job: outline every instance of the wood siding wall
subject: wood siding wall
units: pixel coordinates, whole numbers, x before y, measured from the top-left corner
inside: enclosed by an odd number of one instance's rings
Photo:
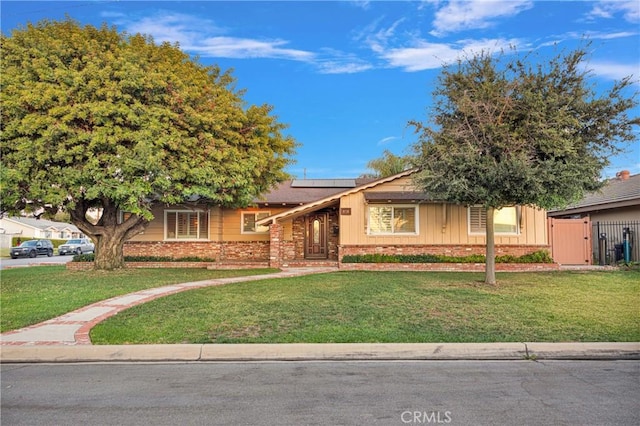
[[[242,220],[242,212],[248,212],[269,211],[272,215],[287,210],[286,208],[277,208],[269,207],[261,208],[231,209],[225,209],[218,207],[202,207],[201,210],[209,211],[209,241],[239,241],[243,242],[252,241],[269,241],[269,233],[244,234],[241,232]],[[197,210],[192,207],[182,206],[157,206],[152,209],[154,216],[154,220],[149,224],[144,233],[135,237],[130,241],[165,241],[164,224],[166,210]],[[292,233],[291,221],[290,223],[284,225],[285,239],[291,239]],[[193,240],[182,240],[185,241],[195,241]]]
[[[486,239],[484,235],[468,233],[468,215],[466,207],[452,204],[446,204],[443,209],[443,203],[425,203],[419,204],[419,231],[417,235],[367,235],[367,206],[363,192],[359,192],[342,198],[340,208],[351,208],[351,215],[340,214],[340,245],[347,245],[484,245]],[[529,207],[522,207],[522,213],[521,226],[519,235],[496,235],[496,244],[503,245],[533,245],[538,246],[547,244],[546,211]],[[378,186],[366,191],[371,192],[412,191],[410,178],[404,178],[390,183]],[[398,202],[397,204],[413,204],[410,202]]]

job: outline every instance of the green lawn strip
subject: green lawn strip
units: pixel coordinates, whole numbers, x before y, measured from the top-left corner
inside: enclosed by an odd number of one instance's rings
[[[90,332],[94,344],[203,343],[368,342],[619,341],[640,341],[640,275],[636,272],[600,272],[510,273],[498,274],[499,284],[493,287],[482,284],[483,275],[467,273],[384,272],[340,272],[285,279],[275,279],[195,290],[166,297],[124,311],[100,324]]]
[[[38,323],[102,300],[140,290],[172,284],[220,278],[271,273],[277,271],[273,269],[239,270],[173,269],[130,269],[109,272],[91,271],[69,271],[63,266],[41,266],[36,267],[2,270],[0,274],[1,283],[0,300],[0,330],[3,332]]]

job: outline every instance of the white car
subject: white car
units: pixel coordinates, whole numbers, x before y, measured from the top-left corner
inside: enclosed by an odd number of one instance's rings
[[[58,251],[59,255],[72,254],[77,255],[90,252],[94,252],[95,248],[94,244],[89,239],[85,238],[81,238],[79,239],[71,239],[67,241],[62,245],[58,247]]]

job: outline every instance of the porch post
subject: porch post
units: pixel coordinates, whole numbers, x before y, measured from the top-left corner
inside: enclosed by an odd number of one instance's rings
[[[274,268],[280,268],[282,265],[282,255],[281,244],[283,237],[283,232],[282,225],[274,221],[269,228],[270,233],[269,262],[269,267]]]

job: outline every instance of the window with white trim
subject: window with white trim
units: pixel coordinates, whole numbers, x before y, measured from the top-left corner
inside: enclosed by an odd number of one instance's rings
[[[399,234],[418,234],[418,207],[414,205],[368,205],[368,235]]]
[[[269,233],[269,227],[265,225],[256,226],[256,222],[267,217],[272,214],[268,211],[262,211],[258,212],[242,212],[242,220],[241,218],[242,226],[242,234],[263,233]]]
[[[504,208],[494,210],[494,232],[497,234],[519,234],[518,216],[516,207],[504,207]],[[485,234],[486,230],[486,209],[482,206],[472,206],[468,208],[469,234]]]
[[[195,239],[208,240],[209,219],[207,211],[177,210],[165,210],[165,239],[170,240],[188,240]]]

